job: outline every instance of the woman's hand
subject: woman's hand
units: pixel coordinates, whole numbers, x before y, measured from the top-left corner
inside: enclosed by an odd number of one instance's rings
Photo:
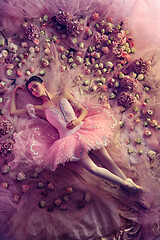
[[[27,114],[27,110],[26,108],[24,109],[17,109],[16,104],[16,93],[20,90],[24,90],[24,86],[18,85],[17,85],[13,91],[11,98],[10,105],[10,114],[12,115],[16,114],[18,115]]]
[[[15,95],[19,90],[24,90],[24,87],[26,86],[22,85],[17,85],[14,90]]]
[[[67,128],[72,129],[78,125],[79,123],[80,125],[81,120],[79,120],[78,118],[73,120],[67,124]]]

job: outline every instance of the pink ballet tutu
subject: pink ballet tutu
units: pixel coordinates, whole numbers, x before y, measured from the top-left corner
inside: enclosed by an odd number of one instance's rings
[[[45,165],[51,167],[51,169],[55,169],[58,164],[64,164],[69,161],[77,161],[81,159],[85,153],[87,153],[92,150],[96,150],[101,148],[107,146],[110,141],[113,137],[116,125],[116,121],[112,114],[109,111],[102,107],[98,108],[98,106],[93,106],[93,109],[91,106],[86,118],[83,121],[84,124],[74,133],[68,136],[61,138],[54,142],[50,149],[49,153],[46,159]]]
[[[66,131],[65,136],[61,137],[58,134],[56,129],[49,124],[45,125],[46,120],[38,120],[37,118],[34,120],[40,122],[39,128],[41,132],[37,134],[35,130],[30,131],[30,127],[28,124],[28,128],[19,132],[14,135],[15,140],[14,151],[17,157],[15,159],[11,164],[17,164],[21,162],[21,156],[25,156],[25,163],[35,165],[39,165],[47,167],[50,169],[55,169],[58,164],[64,164],[70,161],[76,161],[80,160],[85,153],[87,153],[93,149],[94,150],[107,146],[110,141],[113,137],[115,132],[115,128],[117,121],[109,110],[105,107],[91,104],[88,108],[89,103],[85,106],[88,111],[88,113],[82,123],[82,126],[78,126],[69,131],[65,126]],[[41,140],[45,139],[44,132],[47,137],[48,142]],[[49,138],[48,133],[50,133],[50,137]],[[29,110],[29,111],[31,115],[31,110]]]
[[[159,222],[160,218],[160,193],[159,189],[160,171],[160,136],[159,132],[160,100],[159,82],[160,56],[160,34],[159,30],[160,22],[160,0],[153,0],[51,0],[0,0],[0,7],[0,106],[6,120],[1,126],[0,149],[0,232],[5,235],[6,240],[96,240],[103,236],[109,239],[141,239],[154,240],[160,236]],[[9,104],[15,85],[23,85],[33,75],[42,76],[50,93],[66,90],[74,95],[77,101],[83,104],[88,109],[88,114],[81,125],[69,131],[65,127],[68,122],[55,126],[52,122],[54,116],[50,115],[49,122],[34,115],[30,116],[9,116]],[[108,153],[125,174],[146,190],[142,197],[150,204],[150,209],[144,209],[137,203],[136,198],[130,199],[127,192],[119,190],[116,186],[92,174],[80,166],[79,160],[91,151],[106,146]],[[16,96],[16,105],[18,109],[25,108],[27,102],[34,105],[42,104],[26,91],[19,91]],[[106,162],[102,163],[91,154],[89,155],[99,166],[108,167]],[[104,106],[109,103],[110,109]],[[53,123],[59,124],[55,118]],[[13,129],[8,128],[13,123]]]

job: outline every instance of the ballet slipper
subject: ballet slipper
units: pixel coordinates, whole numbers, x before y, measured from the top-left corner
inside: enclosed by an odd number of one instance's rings
[[[143,192],[143,188],[140,186],[134,183],[132,179],[128,178],[125,180],[124,181],[124,186],[123,187],[127,190],[134,193],[142,193]]]
[[[131,200],[137,204],[141,207],[145,209],[149,209],[150,208],[150,204],[143,198],[144,197],[138,194],[134,194],[136,195],[129,196],[130,200]]]

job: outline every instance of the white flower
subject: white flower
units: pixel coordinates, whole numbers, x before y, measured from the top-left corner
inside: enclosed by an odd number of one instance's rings
[[[26,178],[24,173],[23,172],[19,172],[17,176],[17,180],[22,181],[26,179],[24,178]]]
[[[18,49],[18,45],[17,45],[13,43],[9,43],[9,44],[8,48],[10,52],[16,53]]]

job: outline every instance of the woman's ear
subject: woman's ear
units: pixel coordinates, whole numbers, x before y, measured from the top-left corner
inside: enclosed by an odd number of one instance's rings
[[[45,82],[42,82],[43,87],[47,87],[46,86]]]

